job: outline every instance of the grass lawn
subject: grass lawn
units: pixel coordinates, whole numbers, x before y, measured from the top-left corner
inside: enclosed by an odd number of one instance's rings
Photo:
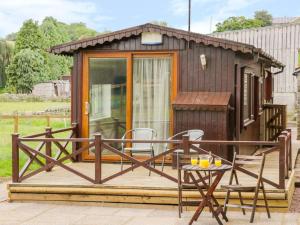
[[[1,119],[0,122],[0,177],[11,176],[11,135],[13,132],[13,119]],[[49,108],[58,107],[64,107],[69,106],[70,103],[66,102],[0,102],[0,114],[7,114],[12,113],[16,111],[22,112],[31,111],[31,112],[38,111],[42,111]],[[42,118],[40,119],[19,119],[19,132],[21,136],[42,132],[43,132],[46,126],[46,120]],[[71,122],[67,119],[51,119],[51,127],[54,129],[64,128],[65,126],[69,127]],[[21,165],[24,164],[28,157],[22,153],[20,156]],[[67,137],[68,133],[59,135],[62,137]],[[31,166],[36,166],[35,164]],[[34,145],[31,146],[34,147]]]
[[[34,112],[41,111],[45,110],[49,108],[66,107],[70,105],[70,103],[66,102],[0,102],[0,114],[10,114],[16,112],[14,111],[23,112]]]

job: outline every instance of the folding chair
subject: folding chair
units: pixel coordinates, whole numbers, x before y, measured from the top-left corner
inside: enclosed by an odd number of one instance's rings
[[[184,135],[186,134],[189,135],[189,140],[192,141],[198,141],[202,140],[204,133],[202,130],[196,129],[191,129],[193,130],[188,130],[180,132],[168,138],[167,140],[178,140],[178,138],[180,138]],[[165,156],[163,156],[161,167],[162,171],[164,170],[165,158]],[[166,143],[164,146],[164,152],[169,150],[169,143]],[[178,153],[183,153],[183,149],[176,149],[174,152],[175,154]],[[193,149],[190,149],[190,152],[197,153],[197,151]],[[197,144],[193,144],[194,146],[198,147],[201,145]]]
[[[264,206],[267,212],[268,218],[270,218],[270,214],[263,181],[262,177],[265,161],[265,155],[259,156],[236,155],[236,153],[234,153],[233,165],[230,176],[229,183],[228,185],[221,185],[221,188],[226,189],[227,192],[224,204],[224,209],[225,215],[227,211],[227,207],[240,208],[245,216],[245,209],[252,209],[250,220],[251,224],[254,220],[255,213],[257,206],[258,195],[260,190],[262,191],[264,200]],[[260,167],[257,179],[256,185],[245,185],[239,184],[236,167],[244,165],[259,165]],[[242,196],[242,192],[254,192],[253,204],[244,204]],[[230,192],[237,192],[239,197],[240,205],[228,204],[230,197]],[[235,184],[233,184],[233,177],[235,180]]]
[[[131,155],[136,154],[148,154],[151,156],[149,157],[154,157],[154,147],[153,143],[132,143],[132,147],[125,147],[126,144],[122,142],[121,147],[122,145],[122,150],[121,150],[124,155],[125,151],[129,151]],[[133,141],[134,140],[145,140],[150,141],[155,139],[156,137],[157,132],[153,129],[149,128],[137,128],[130,130],[125,133],[122,138],[122,140],[126,139],[129,133],[130,134],[131,133]],[[121,172],[123,169],[123,159],[121,156]],[[155,160],[153,163],[153,167],[155,168]],[[151,171],[149,171],[149,176],[151,173]]]

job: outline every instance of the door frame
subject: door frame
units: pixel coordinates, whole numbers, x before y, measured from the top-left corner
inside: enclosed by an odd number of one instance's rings
[[[166,56],[170,56],[172,61],[171,68],[170,110],[170,137],[173,133],[174,123],[174,114],[172,106],[172,103],[176,96],[178,91],[178,51],[143,51],[135,52],[137,51],[115,52],[111,51],[109,52],[105,52],[85,51],[83,54],[82,82],[82,91],[81,110],[81,121],[82,127],[80,136],[84,138],[89,136],[89,118],[85,108],[85,102],[89,102],[89,71],[88,62],[89,58],[127,58],[126,79],[126,131],[131,130],[132,128],[132,107],[133,85],[133,57],[145,57]],[[102,160],[109,161],[119,161],[121,157],[114,155],[102,155]],[[82,153],[82,157],[83,161],[87,161],[95,159],[94,155],[90,155],[88,149]],[[83,143],[83,145],[87,145],[89,143]]]

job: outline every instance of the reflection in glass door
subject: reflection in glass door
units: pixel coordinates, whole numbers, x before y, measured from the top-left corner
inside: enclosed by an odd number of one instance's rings
[[[127,61],[126,58],[89,58],[89,136],[92,137],[94,133],[100,132],[103,136],[103,138],[114,138],[118,139],[121,138],[125,131],[126,127],[126,65]]]

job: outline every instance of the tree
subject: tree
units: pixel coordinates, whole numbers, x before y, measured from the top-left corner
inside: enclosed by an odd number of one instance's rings
[[[40,25],[31,19],[24,22],[20,30],[16,35],[15,54],[13,61],[7,69],[6,72],[8,79],[7,87],[10,92],[27,93],[31,92],[33,85],[40,82],[58,79],[63,75],[69,74],[72,61],[71,57],[54,55],[46,51],[52,46],[64,43],[69,41],[87,37],[95,36],[98,33],[94,30],[89,28],[83,23],[74,23],[69,25],[58,21],[52,17],[46,17]],[[14,39],[14,34],[11,34],[8,38]],[[1,70],[1,58],[0,60],[0,72]],[[34,67],[30,65],[31,63]]]
[[[219,23],[215,26],[217,27],[216,32],[221,32],[233,30],[237,30],[250,28],[257,27],[261,27],[263,26],[263,22],[261,20],[255,19],[247,19],[246,17],[242,16],[238,17],[230,17],[222,22],[223,23]]]
[[[47,73],[46,75],[47,81],[52,80],[56,80],[60,79],[62,75],[66,75],[70,74],[70,68],[72,65],[72,58],[70,57],[58,55],[50,54],[52,53],[47,53],[45,57],[45,62],[47,66]]]
[[[98,34],[97,31],[94,30],[87,27],[85,23],[79,22],[81,23],[72,23],[69,25],[67,25],[65,26],[71,40],[77,40],[89,37],[93,37],[97,35]]]
[[[5,70],[6,66],[10,63],[11,59],[12,59],[14,46],[14,42],[10,41],[2,40],[0,40],[0,87],[4,87],[6,82],[6,77]]]
[[[65,28],[65,24],[59,22],[55,19],[52,17],[46,17],[40,26],[41,31],[44,37],[44,46],[47,50],[48,49],[52,46],[64,43],[70,41],[70,37]],[[44,57],[48,68],[48,72],[46,76],[48,80],[52,80],[59,79],[62,75],[67,74],[70,72],[71,63],[71,59],[70,57],[62,56],[55,55],[47,52],[45,52]]]
[[[48,78],[44,78],[45,70],[46,70],[44,57],[38,51],[29,49],[23,49],[14,55],[11,63],[6,68],[7,79],[8,77],[6,86],[9,91],[15,93],[29,93],[32,91],[33,85],[39,82],[44,81]]]
[[[22,26],[16,37],[15,49],[15,53],[17,53],[23,49],[27,49],[38,50],[43,49],[44,45],[44,42],[43,35],[40,30],[37,22],[31,19],[26,21],[25,21]]]
[[[44,48],[49,48],[52,46],[64,43],[70,41],[70,39],[69,35],[66,30],[64,26],[55,19],[52,17],[46,17],[43,21],[41,25],[40,24],[40,29],[43,36],[44,42]]]
[[[259,10],[261,11],[256,11],[254,17],[256,19],[262,21],[262,25],[263,24],[262,26],[269,26],[272,25],[272,19],[273,19],[272,15],[265,10]]]
[[[259,10],[261,11],[256,11],[253,19],[251,18],[247,18],[243,16],[235,17],[230,17],[222,22],[217,24],[216,27],[217,28],[215,32],[221,32],[235,30],[246,29],[251,28],[268,26],[272,24],[272,15],[268,13],[268,12],[264,10]]]

